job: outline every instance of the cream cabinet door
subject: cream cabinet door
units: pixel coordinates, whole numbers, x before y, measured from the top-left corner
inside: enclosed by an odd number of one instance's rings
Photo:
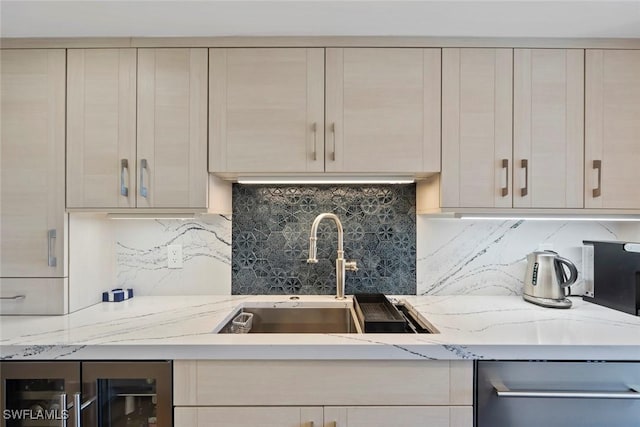
[[[61,49],[41,50],[0,50],[1,86],[0,143],[1,149],[0,186],[0,277],[62,277],[66,274],[65,243],[66,226],[65,199],[65,51]]]
[[[512,79],[513,49],[445,48],[442,55],[442,152],[441,207],[512,207],[512,187],[511,182],[512,160]]]
[[[326,95],[325,168],[327,172],[368,173],[412,173],[440,171],[440,92],[441,49],[359,48],[328,48],[326,54]]]
[[[520,208],[583,208],[584,108],[584,51],[580,49],[514,49],[514,107],[513,206]]]
[[[585,208],[640,209],[640,50],[586,50],[585,151]]]
[[[387,427],[391,426],[398,427],[473,427],[473,413],[472,406],[396,406],[382,407],[358,406],[356,407],[325,407],[324,416],[324,427]]]
[[[207,208],[207,48],[169,48],[164,49],[139,49],[137,77],[137,208]]]
[[[136,49],[69,49],[67,55],[67,208],[134,208],[136,202]]]
[[[291,172],[323,172],[324,165],[324,48],[231,48],[227,49],[210,49],[209,58],[210,99],[209,118],[209,171],[214,172],[237,172],[241,173],[262,172],[286,173]]]
[[[323,407],[303,407],[289,406],[287,407],[176,407],[174,411],[174,427],[227,427],[231,426],[238,427],[319,427],[323,425]]]

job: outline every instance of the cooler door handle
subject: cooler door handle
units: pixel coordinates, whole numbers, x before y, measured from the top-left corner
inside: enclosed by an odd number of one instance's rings
[[[75,415],[75,427],[81,427],[82,419],[82,411],[90,405],[97,400],[97,395],[91,398],[84,402],[82,402],[81,398],[82,394],[78,392],[79,393],[74,393],[74,404],[73,404]]]

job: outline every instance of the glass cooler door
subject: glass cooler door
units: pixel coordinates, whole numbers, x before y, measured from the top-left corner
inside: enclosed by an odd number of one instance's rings
[[[1,421],[1,427],[41,427],[56,426],[75,427],[72,408],[75,395],[80,392],[80,363],[76,362],[3,362],[1,368],[1,378],[2,382],[0,394],[2,406]]]
[[[85,399],[96,396],[95,404],[87,407],[83,413],[83,425],[101,427],[172,427],[171,374],[171,362],[84,362],[82,366],[83,378],[83,395]]]

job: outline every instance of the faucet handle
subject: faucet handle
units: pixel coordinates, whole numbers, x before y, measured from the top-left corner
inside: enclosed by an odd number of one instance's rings
[[[358,269],[356,261],[346,261],[345,264],[345,270],[350,271],[354,271],[354,272],[358,271]]]

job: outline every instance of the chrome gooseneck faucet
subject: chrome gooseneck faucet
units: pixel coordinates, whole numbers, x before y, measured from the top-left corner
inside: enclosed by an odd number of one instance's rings
[[[331,219],[336,223],[338,234],[338,241],[336,265],[336,299],[345,299],[345,270],[352,271],[357,271],[358,269],[355,261],[345,261],[344,257],[343,242],[343,227],[338,217],[332,213],[322,213],[316,217],[312,224],[310,235],[309,258],[307,259],[307,263],[317,263],[317,231],[319,223],[326,218]]]

